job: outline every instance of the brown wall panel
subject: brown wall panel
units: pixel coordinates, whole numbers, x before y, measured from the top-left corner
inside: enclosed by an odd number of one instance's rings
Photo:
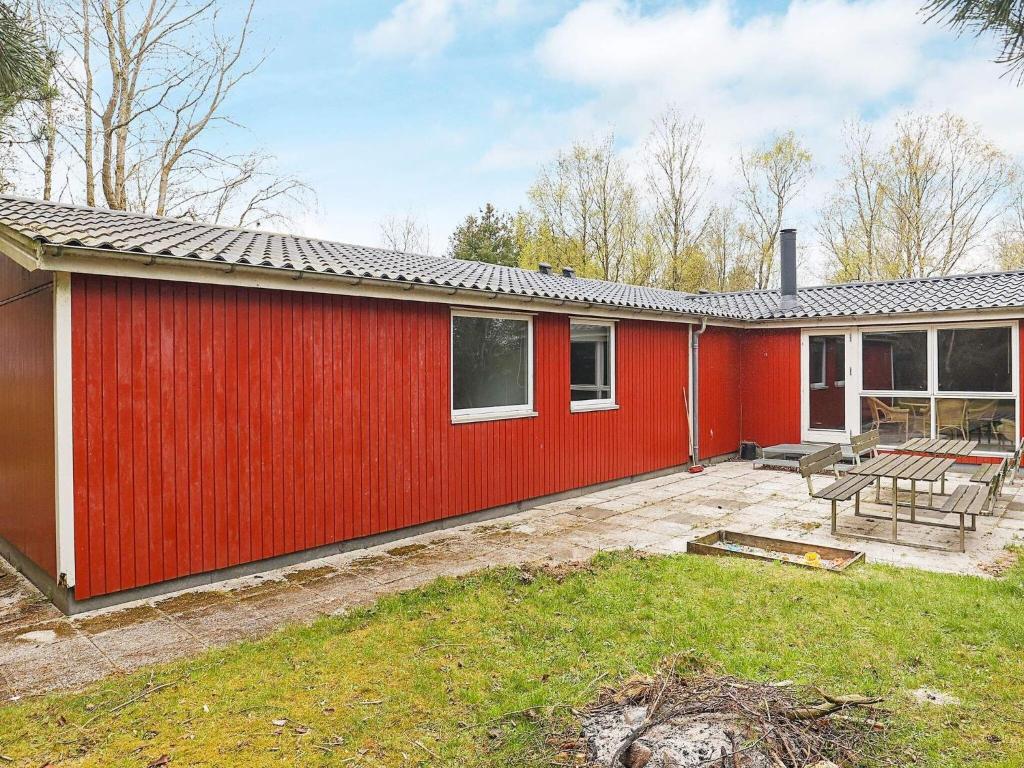
[[[52,274],[28,272],[0,254],[0,535],[49,574],[56,578],[54,419],[53,310]]]

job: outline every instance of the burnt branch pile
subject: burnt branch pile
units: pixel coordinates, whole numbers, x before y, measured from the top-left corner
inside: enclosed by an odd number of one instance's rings
[[[884,727],[879,698],[851,695],[834,696],[815,688],[784,683],[758,683],[704,671],[681,675],[671,663],[655,676],[633,678],[617,688],[604,689],[593,706],[583,713],[583,735],[565,745],[570,764],[608,768],[802,768],[833,765],[850,766],[862,765],[872,740]]]

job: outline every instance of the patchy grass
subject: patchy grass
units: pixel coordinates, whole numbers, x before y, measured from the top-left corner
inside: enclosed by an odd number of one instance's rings
[[[428,587],[381,601],[372,609],[334,619],[97,684],[77,694],[47,696],[0,708],[0,765],[147,765],[167,754],[173,765],[531,766],[547,764],[552,752],[544,737],[574,724],[571,708],[592,700],[600,686],[637,671],[650,672],[666,654],[683,651],[728,673],[760,680],[790,679],[842,693],[882,694],[895,714],[885,745],[893,764],[931,766],[1024,766],[1024,569],[1019,564],[1001,581],[866,566],[838,575],[739,560],[685,556],[640,559],[621,554],[599,556],[590,570],[525,578],[510,568],[456,580],[442,579]],[[954,695],[959,703],[943,706],[917,702],[911,692],[925,687]]]

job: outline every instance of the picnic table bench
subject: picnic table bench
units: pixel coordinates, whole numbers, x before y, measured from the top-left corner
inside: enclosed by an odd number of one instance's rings
[[[860,491],[874,483],[873,478],[850,476],[839,478],[837,466],[843,454],[840,444],[832,444],[799,458],[799,471],[806,481],[810,497],[831,501],[831,532],[835,535],[837,524],[837,502],[855,498],[855,508],[859,513],[860,505]],[[831,469],[836,478],[834,482],[821,490],[815,491],[813,486],[812,475]]]
[[[951,529],[959,531],[959,551],[965,551],[965,531],[976,531],[976,517],[985,497],[973,491],[962,491],[958,489],[939,507],[917,504],[917,483],[922,482],[932,483],[944,480],[945,473],[955,464],[955,459],[939,456],[904,454],[881,455],[851,469],[849,473],[868,477],[891,479],[893,496],[890,516],[859,514],[863,517],[892,520],[892,532],[889,538],[850,534],[855,537],[870,540],[900,543],[918,548],[947,550],[951,548],[913,542],[900,542],[898,538],[898,526],[899,522]],[[900,505],[898,483],[901,479],[910,481],[910,517],[899,516]],[[917,512],[921,508],[945,514],[953,514],[959,518],[959,524],[951,524],[939,521],[918,519]],[[967,525],[967,517],[971,517],[971,524]]]

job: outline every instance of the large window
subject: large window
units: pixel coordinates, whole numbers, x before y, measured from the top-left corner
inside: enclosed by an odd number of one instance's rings
[[[570,325],[570,396],[572,410],[584,410],[610,407],[614,406],[614,324],[610,322],[572,319]]]
[[[1012,450],[1017,438],[1017,388],[1015,378],[1014,331],[1008,323],[972,327],[950,326],[888,331],[865,330],[861,336],[862,360],[861,429],[879,428],[883,445],[896,445],[912,437],[942,437],[977,440],[981,450],[999,451]]]
[[[927,331],[871,332],[862,334],[863,388],[870,391],[928,391],[928,378]]]
[[[942,392],[979,392],[1008,393],[1013,391],[1012,368],[1011,328],[1005,327],[994,327],[958,329],[938,329],[937,334],[938,356],[938,390]]]
[[[452,412],[454,421],[464,421],[532,415],[532,320],[528,316],[479,314],[468,312],[453,312],[451,346],[452,368]]]

